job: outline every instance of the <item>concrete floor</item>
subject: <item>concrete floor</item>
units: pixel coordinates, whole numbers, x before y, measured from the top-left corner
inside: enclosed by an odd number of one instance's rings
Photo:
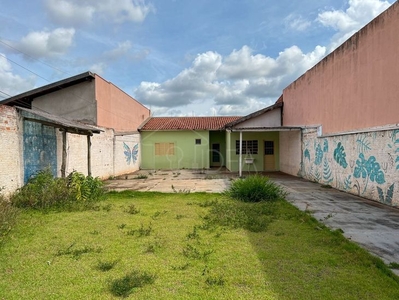
[[[357,243],[373,254],[381,258],[388,264],[392,262],[399,263],[399,209],[386,206],[376,202],[352,195],[330,188],[324,188],[319,184],[310,182],[303,179],[280,173],[267,173],[266,175],[285,188],[288,193],[287,200],[300,209],[310,211],[315,218],[333,229],[341,229],[345,237]],[[167,171],[159,170],[155,171],[141,170],[136,173],[120,177],[106,182],[106,186],[111,190],[129,190],[171,192],[222,192],[229,187],[232,178],[237,178],[237,174],[226,172],[222,170],[171,170]],[[393,270],[398,276],[399,270]]]

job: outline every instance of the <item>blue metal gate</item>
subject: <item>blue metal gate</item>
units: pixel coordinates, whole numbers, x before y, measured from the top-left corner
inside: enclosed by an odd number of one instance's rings
[[[47,126],[40,123],[24,120],[23,123],[23,128],[24,166],[24,183],[26,184],[30,178],[42,170],[49,169],[55,177],[57,174],[57,141],[54,127]]]

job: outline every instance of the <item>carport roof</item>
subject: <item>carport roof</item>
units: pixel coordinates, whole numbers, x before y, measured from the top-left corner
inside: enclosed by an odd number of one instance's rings
[[[214,117],[153,117],[149,119],[143,124],[139,127],[139,131],[154,131],[159,130],[163,131],[176,130],[223,130],[225,125],[229,123],[233,122],[241,118],[240,116],[218,116]]]
[[[89,125],[85,124],[75,121],[68,120],[58,116],[52,115],[48,113],[41,111],[24,108],[20,107],[16,107],[21,113],[24,118],[32,121],[41,123],[50,126],[57,128],[61,128],[67,132],[78,134],[87,135],[91,135],[94,133],[99,133],[104,130],[102,130],[94,126]]]

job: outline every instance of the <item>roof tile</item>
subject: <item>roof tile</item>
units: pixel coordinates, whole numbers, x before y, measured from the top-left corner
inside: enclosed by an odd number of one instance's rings
[[[140,129],[140,131],[168,130],[218,130],[223,129],[224,126],[229,123],[237,120],[242,117],[236,116],[219,116],[217,117],[153,117],[148,120]]]

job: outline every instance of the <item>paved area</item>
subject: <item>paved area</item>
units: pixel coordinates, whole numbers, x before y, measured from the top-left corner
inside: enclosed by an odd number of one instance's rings
[[[333,229],[342,229],[345,237],[359,244],[373,254],[381,258],[388,264],[392,262],[399,263],[399,209],[386,206],[379,203],[342,192],[329,188],[324,188],[319,184],[310,182],[303,179],[280,173],[269,173],[265,175],[270,177],[277,183],[284,187],[289,194],[287,200],[303,211],[310,211],[314,217]],[[220,170],[189,170],[157,171],[142,171],[107,181],[108,188],[114,190],[129,190],[172,192],[222,192],[229,186],[232,179],[238,175]],[[393,271],[399,275],[399,270]]]

